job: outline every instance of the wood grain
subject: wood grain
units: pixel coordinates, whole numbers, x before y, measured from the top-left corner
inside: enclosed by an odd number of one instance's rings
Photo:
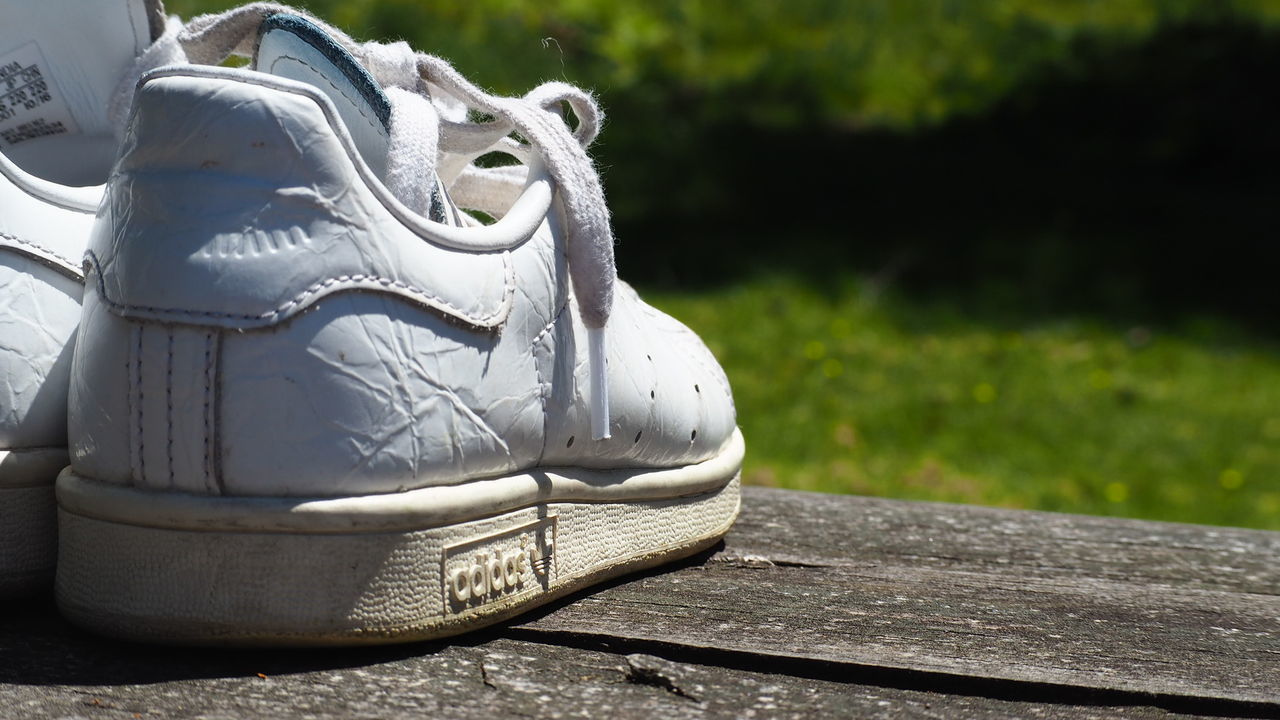
[[[1094,578],[1137,583],[1275,595],[1280,592],[1280,533],[1234,528],[1153,522],[1119,518],[1022,511],[938,503],[910,502],[745,487],[744,511],[730,539],[731,546],[786,562],[851,565],[891,564],[1038,577]]]
[[[745,495],[743,517],[722,550],[691,566],[612,586],[518,625],[533,639],[540,633],[619,638],[697,649],[845,664],[853,677],[862,668],[886,668],[1071,687],[1264,703],[1280,702],[1280,541],[1274,533],[752,490]]]
[[[978,694],[895,688],[762,671],[751,671],[675,661],[644,654],[622,654],[505,639],[490,633],[449,644],[425,644],[385,649],[271,652],[151,648],[97,640],[65,625],[49,608],[31,607],[0,623],[0,716],[75,718],[474,718],[486,720],[510,717],[571,718],[804,718],[823,717],[1003,719],[1047,715],[1064,718],[1193,718],[1146,704],[1112,704],[1088,699],[1049,705],[1034,700],[994,698]]]

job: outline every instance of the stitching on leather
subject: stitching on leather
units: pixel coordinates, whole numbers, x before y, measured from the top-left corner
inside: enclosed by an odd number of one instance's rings
[[[129,441],[128,445],[130,469],[132,475],[140,484],[140,473],[138,465],[137,445],[134,439],[134,420],[136,409],[134,394],[136,389],[134,364],[135,360],[133,343],[129,344],[129,356],[126,360],[125,367],[125,381],[127,389],[126,395],[127,415],[129,423],[126,427],[129,434]],[[131,328],[130,333],[136,333],[136,328]]]
[[[174,331],[170,329],[166,333],[167,339],[166,390],[166,420],[167,432],[166,439],[167,443],[166,447],[170,488],[172,488],[176,481],[174,469],[173,452],[174,436],[172,390],[173,386],[174,346]]]
[[[145,460],[145,440],[143,420],[144,414],[143,404],[144,398],[142,379],[143,364],[142,359],[144,326],[138,325],[136,331],[137,338],[136,349],[136,365],[137,412],[139,483],[145,485],[146,481]]]
[[[270,69],[270,74],[277,74],[274,67],[282,60],[293,60],[310,71],[323,80],[348,102],[376,133],[385,134],[380,128],[380,124],[369,118],[361,107],[361,103],[348,95],[327,76],[316,67],[299,58],[286,54],[278,57],[273,62]]]
[[[531,350],[536,347],[537,343],[553,328],[559,320],[561,315],[567,306],[562,304],[553,315],[551,320],[540,331],[532,340],[530,344]]]
[[[538,385],[538,390],[542,415],[542,448],[539,454],[539,463],[545,455],[548,440],[547,425],[547,390],[543,381],[538,361],[536,345],[531,345],[531,356],[535,370],[535,375]]]
[[[91,251],[86,254],[96,273],[99,294],[103,301],[115,310],[154,313],[172,313],[192,317],[236,319],[271,323],[282,319],[299,306],[307,303],[323,291],[337,284],[373,282],[387,288],[402,290],[412,295],[416,299],[480,328],[490,328],[500,318],[506,315],[516,287],[511,276],[509,256],[504,253],[503,263],[507,271],[504,286],[503,298],[498,309],[489,314],[477,317],[455,306],[445,299],[403,282],[379,276],[359,274],[338,276],[314,283],[272,311],[256,314],[243,314],[212,311],[196,311],[174,308],[136,305],[116,302],[107,294],[100,264],[95,254]]]
[[[54,251],[37,243],[26,240],[4,232],[0,232],[0,239],[14,243],[21,246],[32,249],[26,252],[32,251],[45,255],[41,259],[51,259],[59,263],[67,265],[65,269],[74,271],[79,265],[66,258]]]
[[[211,431],[210,416],[212,389],[212,345],[213,333],[209,332],[205,334],[204,371],[203,423],[204,427],[203,440],[203,463],[202,468],[205,475],[205,485],[207,489],[212,489],[214,482],[210,458]]]
[[[219,391],[223,385],[222,381],[224,344],[222,340],[223,332],[215,330],[211,335],[213,344],[211,366],[212,381],[211,400],[212,405],[211,416],[212,431],[210,440],[212,460],[211,468],[215,486],[219,494],[227,495],[224,479],[223,460],[223,453],[220,434],[222,417],[222,395]]]

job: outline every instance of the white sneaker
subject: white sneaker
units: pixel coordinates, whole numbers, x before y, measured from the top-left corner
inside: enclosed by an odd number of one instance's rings
[[[603,579],[694,553],[721,538],[737,515],[743,446],[726,377],[699,338],[616,282],[608,217],[598,179],[584,151],[600,123],[592,98],[564,84],[545,84],[522,99],[489,97],[437,58],[415,55],[404,45],[360,45],[316,21],[257,5],[191,22],[181,39],[191,59],[211,64],[259,39],[253,70],[189,66],[158,70],[139,88],[131,130],[88,254],[89,277],[71,384],[71,466],[57,481],[62,527],[56,596],[66,616],[91,630],[135,639],[187,643],[354,643],[407,641],[453,634],[497,621]],[[496,147],[526,164],[482,171],[470,161]],[[580,118],[575,132],[554,112],[563,102]],[[470,218],[459,206],[501,217],[488,227]],[[467,121],[467,108],[491,115],[487,124]]]
[[[0,2],[0,244],[0,596],[49,587],[56,553],[56,518],[53,494],[54,478],[67,463],[66,407],[71,355],[70,341],[79,320],[83,280],[81,262],[107,174],[119,148],[109,107],[125,105],[136,75],[130,74],[152,42],[167,30],[159,2],[89,3],[67,0],[15,1]]]

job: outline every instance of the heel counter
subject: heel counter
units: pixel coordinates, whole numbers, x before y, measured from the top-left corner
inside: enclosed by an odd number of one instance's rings
[[[137,319],[244,330],[274,326],[300,314],[322,298],[352,290],[396,295],[477,328],[497,329],[509,314],[514,292],[510,259],[504,248],[475,248],[476,238],[440,240],[423,233],[424,223],[442,232],[450,228],[424,220],[410,228],[384,188],[359,158],[329,99],[311,86],[259,74],[216,68],[183,68],[182,73],[156,75],[139,90],[128,135],[101,214],[114,231],[97,234],[86,259],[99,276],[101,297],[119,314]],[[168,278],[168,282],[134,282],[138,277]]]
[[[219,332],[214,329],[128,320],[109,312],[93,291],[87,293],[70,382],[69,423],[71,462],[76,472],[99,480],[144,488],[210,494],[221,492],[217,476],[215,424]]]
[[[269,223],[278,219],[277,188],[252,129],[264,116],[235,112],[236,104],[253,109],[233,92],[219,93],[221,85],[236,90],[236,84],[214,79],[161,78],[140,90],[120,161],[109,183],[86,251],[84,304],[71,371],[66,423],[73,469],[84,476],[121,485],[204,494],[219,494],[214,426],[220,323],[235,312],[214,302],[209,313],[183,302],[183,298],[216,295],[221,283],[243,288],[260,281],[251,262],[234,263],[257,238],[251,216],[258,215]]]
[[[351,380],[343,341],[321,347],[311,335],[330,323],[360,338],[362,317],[387,315],[389,305],[413,319],[378,332],[378,339],[401,340],[402,328],[418,328],[406,347],[448,346],[429,356],[451,358],[457,347],[476,354],[492,347],[512,310],[516,293],[511,253],[441,245],[408,227],[375,196],[312,89],[266,86],[281,81],[215,71],[156,76],[140,89],[131,128],[89,251],[87,284],[91,290],[73,390],[73,463],[78,473],[95,479],[150,488],[236,495],[339,494],[370,489],[391,491],[422,480],[417,450],[380,451],[351,436],[356,427],[375,439],[389,432],[378,424],[414,407],[385,407],[388,394],[435,403],[440,427],[408,427],[396,438],[407,446],[432,445],[431,469],[464,463],[479,474],[511,468],[510,452],[485,419],[455,405],[453,395],[423,379],[421,393],[401,392],[402,378],[380,378],[366,389]],[[498,403],[494,414],[542,426],[532,404]],[[466,453],[445,442],[452,418],[466,425]],[[282,364],[283,348],[299,351],[297,365]],[[486,366],[480,361],[465,365],[467,374]]]

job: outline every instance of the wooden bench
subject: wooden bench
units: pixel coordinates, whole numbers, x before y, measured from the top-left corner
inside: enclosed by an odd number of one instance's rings
[[[745,490],[742,518],[723,546],[688,561],[597,588],[503,626],[449,642],[365,649],[291,651],[170,649],[135,646],[92,638],[65,624],[45,601],[6,610],[0,618],[0,717],[511,717],[742,717],[809,716],[946,717],[1161,717],[1169,715],[1280,717],[1280,533],[753,489]]]

